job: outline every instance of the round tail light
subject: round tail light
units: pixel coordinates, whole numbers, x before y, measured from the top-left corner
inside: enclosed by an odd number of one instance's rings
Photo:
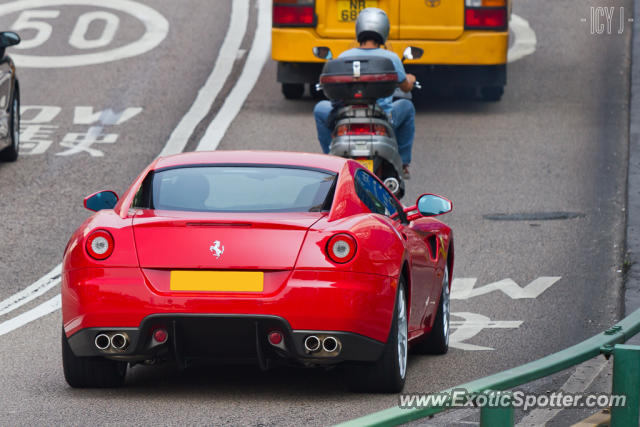
[[[86,252],[93,258],[99,260],[103,260],[107,258],[112,254],[114,247],[114,241],[112,236],[107,230],[96,230],[89,235],[86,241]]]
[[[335,234],[329,241],[326,248],[327,254],[332,261],[338,263],[345,263],[351,260],[355,255],[357,246],[355,238],[347,234]]]

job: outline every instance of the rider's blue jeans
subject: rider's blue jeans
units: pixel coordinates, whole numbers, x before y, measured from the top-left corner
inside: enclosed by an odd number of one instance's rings
[[[393,102],[392,111],[392,122],[398,143],[399,153],[402,159],[403,163],[407,165],[411,163],[411,155],[415,129],[414,119],[415,115],[415,109],[412,102],[406,99],[400,99]],[[328,155],[332,136],[328,121],[329,116],[333,108],[330,101],[324,100],[317,103],[314,109],[314,113],[319,141],[323,152]]]

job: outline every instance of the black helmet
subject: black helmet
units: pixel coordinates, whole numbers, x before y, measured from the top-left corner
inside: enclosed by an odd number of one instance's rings
[[[364,9],[360,12],[356,21],[356,36],[359,43],[368,38],[374,38],[381,44],[385,44],[389,34],[390,26],[389,20],[386,13],[382,9],[370,7]]]

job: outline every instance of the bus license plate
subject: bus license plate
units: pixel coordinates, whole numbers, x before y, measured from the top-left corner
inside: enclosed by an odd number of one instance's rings
[[[367,7],[378,7],[378,0],[337,0],[338,10],[338,21],[343,22],[352,22],[356,21],[358,15],[361,10]]]

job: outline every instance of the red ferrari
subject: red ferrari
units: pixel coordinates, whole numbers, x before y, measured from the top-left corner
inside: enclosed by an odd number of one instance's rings
[[[182,367],[200,359],[254,361],[263,369],[281,361],[310,366],[324,366],[345,363],[352,389],[397,393],[404,385],[409,345],[420,352],[444,353],[448,350],[450,285],[454,256],[452,230],[433,217],[451,211],[451,202],[437,195],[423,194],[414,206],[404,208],[376,177],[354,160],[307,153],[218,151],[189,153],[158,159],[143,171],[120,200],[111,190],[87,196],[84,207],[97,212],[85,221],[71,237],[64,254],[62,281],[62,357],[66,381],[73,387],[105,387],[122,385],[128,365],[150,361],[174,360]]]

